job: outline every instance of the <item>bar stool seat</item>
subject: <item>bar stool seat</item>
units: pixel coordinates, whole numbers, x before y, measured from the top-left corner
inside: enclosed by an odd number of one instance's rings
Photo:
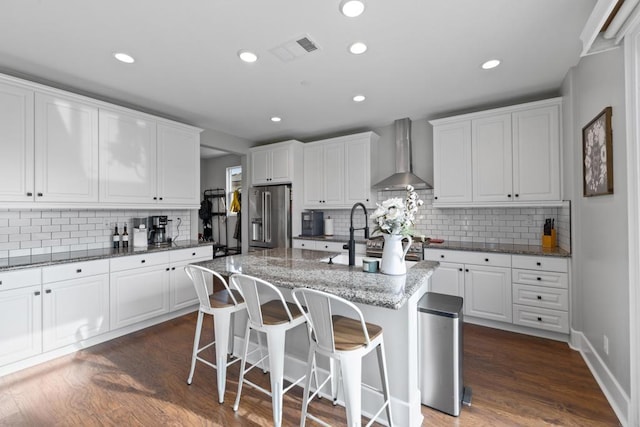
[[[191,384],[194,376],[196,361],[203,363],[215,369],[217,374],[218,403],[223,403],[226,384],[226,371],[228,366],[238,361],[238,358],[228,359],[228,354],[233,354],[233,340],[231,340],[231,350],[229,350],[231,320],[235,313],[246,310],[246,305],[240,293],[236,290],[231,290],[223,277],[214,271],[201,266],[187,265],[184,270],[194,285],[200,303],[194,340],[190,372],[186,383]],[[214,320],[214,332],[215,340],[200,347],[200,341],[204,315],[211,315]],[[215,345],[215,364],[203,358],[199,353]],[[213,281],[216,277],[225,287],[221,290],[213,293]]]
[[[331,382],[331,393],[335,403],[337,399],[337,375],[340,374],[344,395],[348,427],[361,426],[361,387],[366,387],[382,395],[383,404],[367,425],[371,425],[382,411],[386,411],[388,425],[393,426],[383,335],[383,330],[380,326],[365,322],[363,314],[357,306],[342,298],[325,292],[309,289],[298,288],[292,291],[293,298],[299,307],[306,306],[307,310],[303,312],[309,328],[311,344],[309,353],[300,426],[304,427],[307,417],[325,426],[330,426],[326,422],[313,415],[308,413],[309,400],[313,399],[330,380]],[[362,358],[374,350],[377,354],[382,389],[377,389],[362,383]],[[317,389],[310,395],[312,370],[317,370],[316,362],[316,353],[330,358],[330,373],[322,384],[318,384],[317,371],[314,375]],[[355,318],[332,314],[338,308],[344,311],[353,313]]]
[[[240,291],[246,303],[249,316],[246,328],[243,354],[234,411],[238,411],[243,383],[247,383],[259,391],[271,396],[274,426],[280,427],[282,422],[283,395],[297,384],[304,380],[304,375],[296,380],[285,389],[283,385],[284,375],[285,339],[286,332],[300,325],[304,324],[306,320],[303,314],[303,308],[294,303],[286,302],[281,292],[272,284],[260,279],[242,274],[235,274],[230,277],[231,284]],[[259,339],[261,332],[267,336],[267,356],[262,356],[257,362],[245,369],[249,353],[249,346],[251,330],[257,331]],[[246,374],[255,367],[262,364],[267,357],[270,375],[271,391],[265,389],[250,381],[245,378]],[[259,341],[259,351],[262,346]]]

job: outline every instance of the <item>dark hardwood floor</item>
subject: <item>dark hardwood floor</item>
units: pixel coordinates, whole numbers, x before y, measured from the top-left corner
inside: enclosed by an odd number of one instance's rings
[[[271,406],[269,398],[247,386],[244,390],[238,413],[233,413],[232,406],[236,395],[238,364],[229,369],[225,403],[218,405],[214,370],[198,364],[192,386],[186,385],[196,316],[191,314],[23,371],[0,378],[0,426],[266,426],[272,424]],[[473,390],[472,407],[463,407],[460,417],[452,417],[423,406],[424,426],[618,426],[619,422],[579,354],[562,343],[471,325],[465,325],[464,380]],[[310,410],[338,427],[345,424],[344,408],[332,406],[327,399],[313,401]],[[302,391],[297,387],[285,396],[283,425],[299,425]],[[268,387],[268,376],[257,373],[254,379]],[[203,334],[213,334],[210,320]]]

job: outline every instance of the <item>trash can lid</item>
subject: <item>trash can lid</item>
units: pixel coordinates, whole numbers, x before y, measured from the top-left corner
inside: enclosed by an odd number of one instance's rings
[[[428,292],[419,300],[417,308],[419,312],[432,314],[447,317],[456,318],[460,317],[460,313],[462,312],[463,298],[456,296],[441,294],[432,292]]]

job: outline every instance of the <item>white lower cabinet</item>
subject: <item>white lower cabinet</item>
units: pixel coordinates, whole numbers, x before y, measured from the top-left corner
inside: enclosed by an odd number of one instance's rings
[[[471,316],[498,321],[511,323],[512,319],[511,271],[510,267],[497,267],[470,265],[465,265],[465,278],[464,311],[465,316]]]
[[[162,253],[128,256],[111,260],[110,289],[110,324],[112,330],[120,328],[146,320],[169,312],[169,252],[160,252]]]
[[[39,354],[42,350],[42,310],[41,277],[40,268],[0,273],[0,366]]]
[[[43,301],[42,312],[43,334],[42,339],[43,351],[49,351],[93,337],[109,331],[109,260],[97,260],[43,268],[42,274],[43,282]]]
[[[464,295],[464,281],[465,277],[464,272],[464,264],[441,262],[438,268],[436,269],[431,277],[430,288],[430,292],[463,297]]]
[[[303,249],[332,252],[348,252],[348,250],[342,247],[348,242],[339,242],[307,239],[293,239],[293,248]],[[356,254],[364,255],[366,251],[366,245],[361,243],[360,244],[356,243]]]
[[[190,249],[170,251],[170,311],[174,311],[198,304],[198,298],[193,284],[185,272],[184,267],[191,263],[212,259],[213,253],[212,246],[208,246]]]

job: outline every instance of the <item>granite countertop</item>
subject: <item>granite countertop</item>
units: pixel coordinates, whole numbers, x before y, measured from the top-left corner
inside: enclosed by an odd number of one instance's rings
[[[442,243],[435,243],[425,244],[423,248],[435,249],[458,250],[466,251],[489,252],[503,253],[517,255],[531,255],[542,256],[565,257],[570,257],[571,253],[558,247],[552,248],[545,248],[541,246],[533,245],[494,243],[465,242],[457,241],[448,241],[446,240]]]
[[[303,236],[302,235],[293,237],[294,239],[305,240],[312,240],[330,242],[338,242],[345,243],[349,241],[349,235],[335,235],[327,236],[323,235],[319,236]],[[362,231],[360,231],[354,239],[357,244],[365,244],[368,240],[363,237]]]
[[[0,258],[0,272],[35,267],[40,267],[58,264],[113,258],[117,257],[150,253],[154,253],[179,249],[184,249],[202,246],[211,246],[213,242],[201,242],[193,240],[175,242],[170,246],[149,246],[145,248],[134,248],[131,245],[127,250],[108,248],[62,252],[46,254],[16,257],[4,258]]]
[[[197,264],[213,270],[227,277],[235,273],[242,273],[258,277],[280,287],[291,289],[298,287],[305,287],[333,293],[355,303],[359,303],[393,309],[400,309],[412,295],[419,290],[438,264],[437,262],[423,261],[417,263],[402,276],[390,276],[379,273],[365,273],[362,268],[338,264],[330,265],[319,260],[327,257],[330,253],[300,249],[288,249],[280,248],[253,252],[249,254],[236,255],[198,262]]]

